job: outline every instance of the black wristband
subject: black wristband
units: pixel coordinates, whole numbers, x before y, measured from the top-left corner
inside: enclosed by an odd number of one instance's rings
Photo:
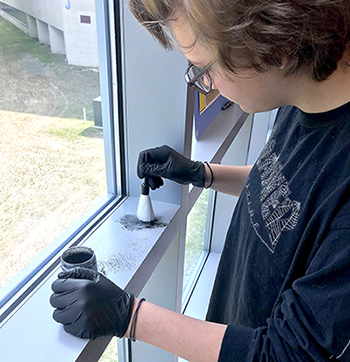
[[[136,324],[137,314],[140,307],[142,303],[142,302],[146,300],[145,298],[141,298],[139,301],[132,319],[132,321],[130,329],[130,334],[129,338],[131,342],[135,342],[136,341],[135,334],[136,328]]]
[[[214,177],[213,172],[208,162],[206,161],[203,163],[206,164],[208,167],[210,171],[211,175],[211,181],[208,186],[205,186],[205,189],[207,189],[211,187],[214,181]]]

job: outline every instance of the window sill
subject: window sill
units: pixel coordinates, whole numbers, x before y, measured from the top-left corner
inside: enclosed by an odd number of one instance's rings
[[[154,201],[153,206],[156,215],[165,226],[150,229],[128,230],[120,224],[120,219],[127,214],[135,215],[137,208],[138,198],[131,197],[126,199],[100,227],[89,238],[84,244],[90,247],[95,251],[99,263],[99,268],[103,268],[107,276],[121,287],[137,295],[143,287],[178,231],[178,218],[180,206],[172,204]],[[52,318],[53,309],[49,303],[51,293],[51,285],[60,269],[56,268],[43,282],[3,323],[0,330],[0,347],[2,360],[10,362],[27,360],[30,355],[36,362],[59,361],[75,361],[85,355],[84,350],[90,350],[89,345],[101,344],[102,341],[90,341],[76,338],[66,333],[61,325],[57,324]],[[93,360],[92,356],[82,358],[84,361]],[[18,348],[19,342],[22,348]],[[107,344],[107,340],[102,342]]]

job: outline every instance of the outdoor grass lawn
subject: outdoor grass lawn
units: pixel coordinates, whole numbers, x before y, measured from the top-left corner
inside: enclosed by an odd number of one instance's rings
[[[4,51],[2,55],[8,60],[13,60],[20,57],[24,54],[30,54],[39,61],[44,64],[55,63],[59,64],[62,63],[62,58],[50,52],[46,46],[40,43],[35,39],[25,35],[22,31],[6,20],[0,16],[0,46]]]
[[[22,32],[10,23],[0,17],[0,77],[1,81],[0,94],[0,176],[2,183],[0,190],[0,287],[10,279],[101,198],[106,192],[104,150],[102,130],[93,128],[93,99],[100,95],[98,69],[94,69],[68,65],[63,57],[51,53],[50,49]],[[83,118],[83,108],[86,108],[87,122]]]
[[[53,54],[47,46],[28,36],[9,22],[0,17],[0,77],[1,81],[0,94],[0,109],[10,111],[36,114],[46,116],[83,119],[83,108],[85,108],[88,121],[93,119],[93,99],[100,96],[99,79],[99,69],[66,64],[65,56]]]
[[[93,130],[97,137],[84,136],[91,130],[92,122],[86,122],[82,120],[39,116],[30,114],[0,111],[0,141],[2,157],[0,159],[0,176],[3,185],[0,189],[0,221],[1,225],[0,244],[0,286],[4,284],[100,199],[106,192],[106,185],[103,142],[101,130]]]

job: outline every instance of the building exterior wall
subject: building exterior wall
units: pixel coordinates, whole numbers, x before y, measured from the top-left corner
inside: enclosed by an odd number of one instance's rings
[[[63,13],[64,5],[66,0],[25,0],[27,1],[19,0],[0,0],[0,1],[26,13],[37,19],[38,19],[59,29],[63,31],[63,19],[64,15]],[[86,0],[89,2],[94,0]]]
[[[51,51],[56,54],[65,54],[66,50],[64,40],[64,32],[50,25],[49,28],[49,33],[50,41]]]
[[[67,0],[63,8],[63,24],[67,59],[70,64],[76,64],[84,66],[98,67],[97,39],[97,35],[95,13],[95,0],[78,0],[70,1],[70,8],[66,9]],[[91,23],[81,23],[81,16],[89,16]]]
[[[27,14],[28,21],[26,25],[8,15],[4,11],[0,11],[0,15],[9,20],[15,25],[32,37],[38,37],[39,41],[50,46],[53,53],[65,54],[69,64],[93,67],[98,67],[97,34],[95,16],[95,0],[25,0],[0,0],[1,2],[21,11]],[[81,23],[81,16],[90,17],[90,23]]]
[[[35,18],[28,14],[27,15],[27,21],[28,25],[27,34],[32,37],[34,38],[38,38],[38,34],[37,23],[36,24],[37,20]]]

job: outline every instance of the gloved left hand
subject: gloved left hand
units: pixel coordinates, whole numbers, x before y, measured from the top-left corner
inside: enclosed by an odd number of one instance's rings
[[[145,183],[149,185],[153,190],[163,185],[162,177],[176,182],[185,185],[192,183],[194,186],[201,187],[205,187],[205,165],[200,161],[193,161],[184,156],[165,144],[164,146],[163,146],[141,151],[138,158],[137,173],[139,178],[145,178]]]
[[[51,285],[54,292],[50,299],[50,303],[56,309],[53,314],[54,320],[64,325],[65,331],[77,337],[89,339],[95,339],[101,337],[107,337],[116,336],[120,338],[124,336],[129,324],[131,318],[134,300],[134,295],[127,293],[103,275],[90,269],[82,268],[75,268],[70,271],[60,273],[57,280]]]

